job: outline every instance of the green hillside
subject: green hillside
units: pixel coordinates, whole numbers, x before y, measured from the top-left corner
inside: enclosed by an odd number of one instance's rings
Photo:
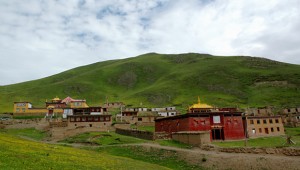
[[[63,98],[67,96],[74,98],[78,98],[87,99],[89,105],[99,105],[104,102],[107,95],[109,101],[124,101],[127,105],[140,106],[160,106],[173,105],[185,107],[195,102],[199,95],[202,101],[215,106],[242,107],[267,106],[271,105],[276,106],[296,106],[300,105],[300,66],[278,62],[262,58],[238,56],[213,56],[205,54],[193,54],[195,53],[170,55],[151,53],[132,58],[100,62],[89,65],[76,68],[62,73],[38,80],[5,86],[0,86],[0,112],[11,112],[12,110],[14,101],[31,101],[35,107],[44,106],[45,99],[50,99],[56,96]]]
[[[42,143],[26,140],[16,137],[0,132],[0,152],[1,150],[0,165],[1,169],[6,169],[4,170],[13,169],[34,169],[38,170],[47,169],[56,169],[58,170],[63,169],[67,170],[68,169],[113,169],[153,169],[169,169],[169,168],[154,164],[123,157],[110,155],[110,154],[75,148],[53,145]]]

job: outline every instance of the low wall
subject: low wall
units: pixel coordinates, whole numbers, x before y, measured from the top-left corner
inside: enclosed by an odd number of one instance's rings
[[[123,129],[130,129],[131,125],[128,123],[118,123],[114,124],[115,129],[116,128]]]
[[[49,125],[51,128],[56,127],[67,127],[68,125],[68,123],[66,122],[49,122]]]
[[[164,132],[155,132],[154,134],[154,138],[155,140],[158,139],[171,139],[171,134]]]
[[[136,125],[139,126],[155,126],[155,122],[136,122]]]
[[[233,153],[245,153],[262,154],[281,154],[289,156],[300,156],[300,149],[298,148],[246,148],[240,147],[242,148],[221,148],[218,150],[222,152]]]
[[[68,137],[75,136],[75,135],[87,132],[101,132],[114,131],[114,128],[110,126],[104,126],[100,128],[99,127],[79,126],[75,128],[71,128],[67,126],[68,127],[52,127],[50,130],[50,136],[52,141],[57,141],[62,140]]]
[[[131,136],[138,138],[149,140],[153,140],[153,134],[152,132],[144,131],[137,130],[125,129],[116,128],[116,131],[115,132],[122,135]]]
[[[176,141],[177,141],[191,145],[198,146],[202,146],[200,145],[211,143],[210,138],[210,132],[208,131],[197,132],[191,131],[188,131],[184,132],[178,132],[172,133],[172,139]]]
[[[41,118],[37,118],[35,119],[16,119],[6,120],[0,121],[0,124],[2,128],[11,129],[16,129],[31,128],[35,128],[39,130],[44,130],[48,128],[49,126],[48,120],[47,122],[46,119]]]
[[[278,155],[295,156],[300,156],[300,148],[289,147],[283,148],[264,148],[246,147],[242,147],[226,148],[216,147],[212,145],[205,145],[201,146],[202,151],[203,150],[212,151],[224,152],[229,153],[238,153],[257,154],[269,154]]]

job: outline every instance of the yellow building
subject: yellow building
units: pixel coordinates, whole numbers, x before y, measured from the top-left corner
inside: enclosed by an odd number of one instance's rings
[[[29,102],[14,102],[14,106],[13,113],[14,116],[44,116],[50,114],[62,115],[63,111],[63,109],[61,108],[57,108],[53,106],[49,105],[48,106],[46,101],[46,107],[36,108],[38,107],[33,107],[31,103]]]
[[[70,103],[70,108],[87,108],[90,106],[87,105],[86,100],[72,100]]]
[[[247,130],[249,138],[258,137],[274,136],[281,135],[285,135],[284,128],[281,117],[279,116],[249,116],[246,118],[247,124]]]

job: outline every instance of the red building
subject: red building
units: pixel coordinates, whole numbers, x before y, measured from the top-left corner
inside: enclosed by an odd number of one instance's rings
[[[171,136],[173,132],[188,131],[210,131],[211,136],[211,140],[231,140],[244,139],[245,137],[244,133],[244,129],[242,117],[242,112],[238,112],[236,108],[223,108],[217,109],[212,107],[212,106],[200,104],[199,100],[198,103],[189,108],[189,113],[181,115],[171,117],[167,117],[155,120],[155,132],[163,132],[167,133]]]

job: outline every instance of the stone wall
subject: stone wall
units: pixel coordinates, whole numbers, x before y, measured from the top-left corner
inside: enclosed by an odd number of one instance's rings
[[[172,133],[172,139],[176,141],[177,141],[191,145],[197,146],[201,146],[201,145],[210,143],[210,133],[209,131],[195,132],[189,131],[185,131],[187,132],[178,132]]]
[[[66,122],[49,122],[49,124],[50,128],[57,127],[67,127],[68,125],[68,123]]]
[[[116,133],[123,135],[130,136],[132,136],[138,138],[149,140],[153,140],[153,134],[152,132],[144,131],[137,130],[123,129],[116,128]]]
[[[68,126],[66,127],[52,127],[50,130],[50,136],[52,141],[57,141],[62,140],[68,137],[75,136],[75,135],[87,132],[101,132],[114,131],[114,128],[111,126],[101,126],[101,129],[100,127],[92,126],[94,127],[86,126],[78,126],[75,128],[71,128]]]
[[[215,147],[211,145],[204,145],[200,148],[204,150],[208,150],[212,151],[212,150],[220,152],[235,153],[239,153],[258,154],[270,154],[279,155],[296,156],[300,156],[300,148],[287,147],[285,148],[264,148],[246,147],[241,147],[227,148]]]
[[[45,119],[41,118],[37,118],[35,119],[16,119],[6,120],[0,121],[0,126],[1,126],[8,129],[14,129],[31,128],[35,128],[39,130],[44,130],[48,128],[49,128],[49,122]]]
[[[128,123],[118,123],[114,124],[115,129],[116,128],[123,129],[130,129],[130,124]]]
[[[155,141],[157,139],[170,139],[171,138],[171,134],[164,132],[156,132],[154,133],[154,137]]]

